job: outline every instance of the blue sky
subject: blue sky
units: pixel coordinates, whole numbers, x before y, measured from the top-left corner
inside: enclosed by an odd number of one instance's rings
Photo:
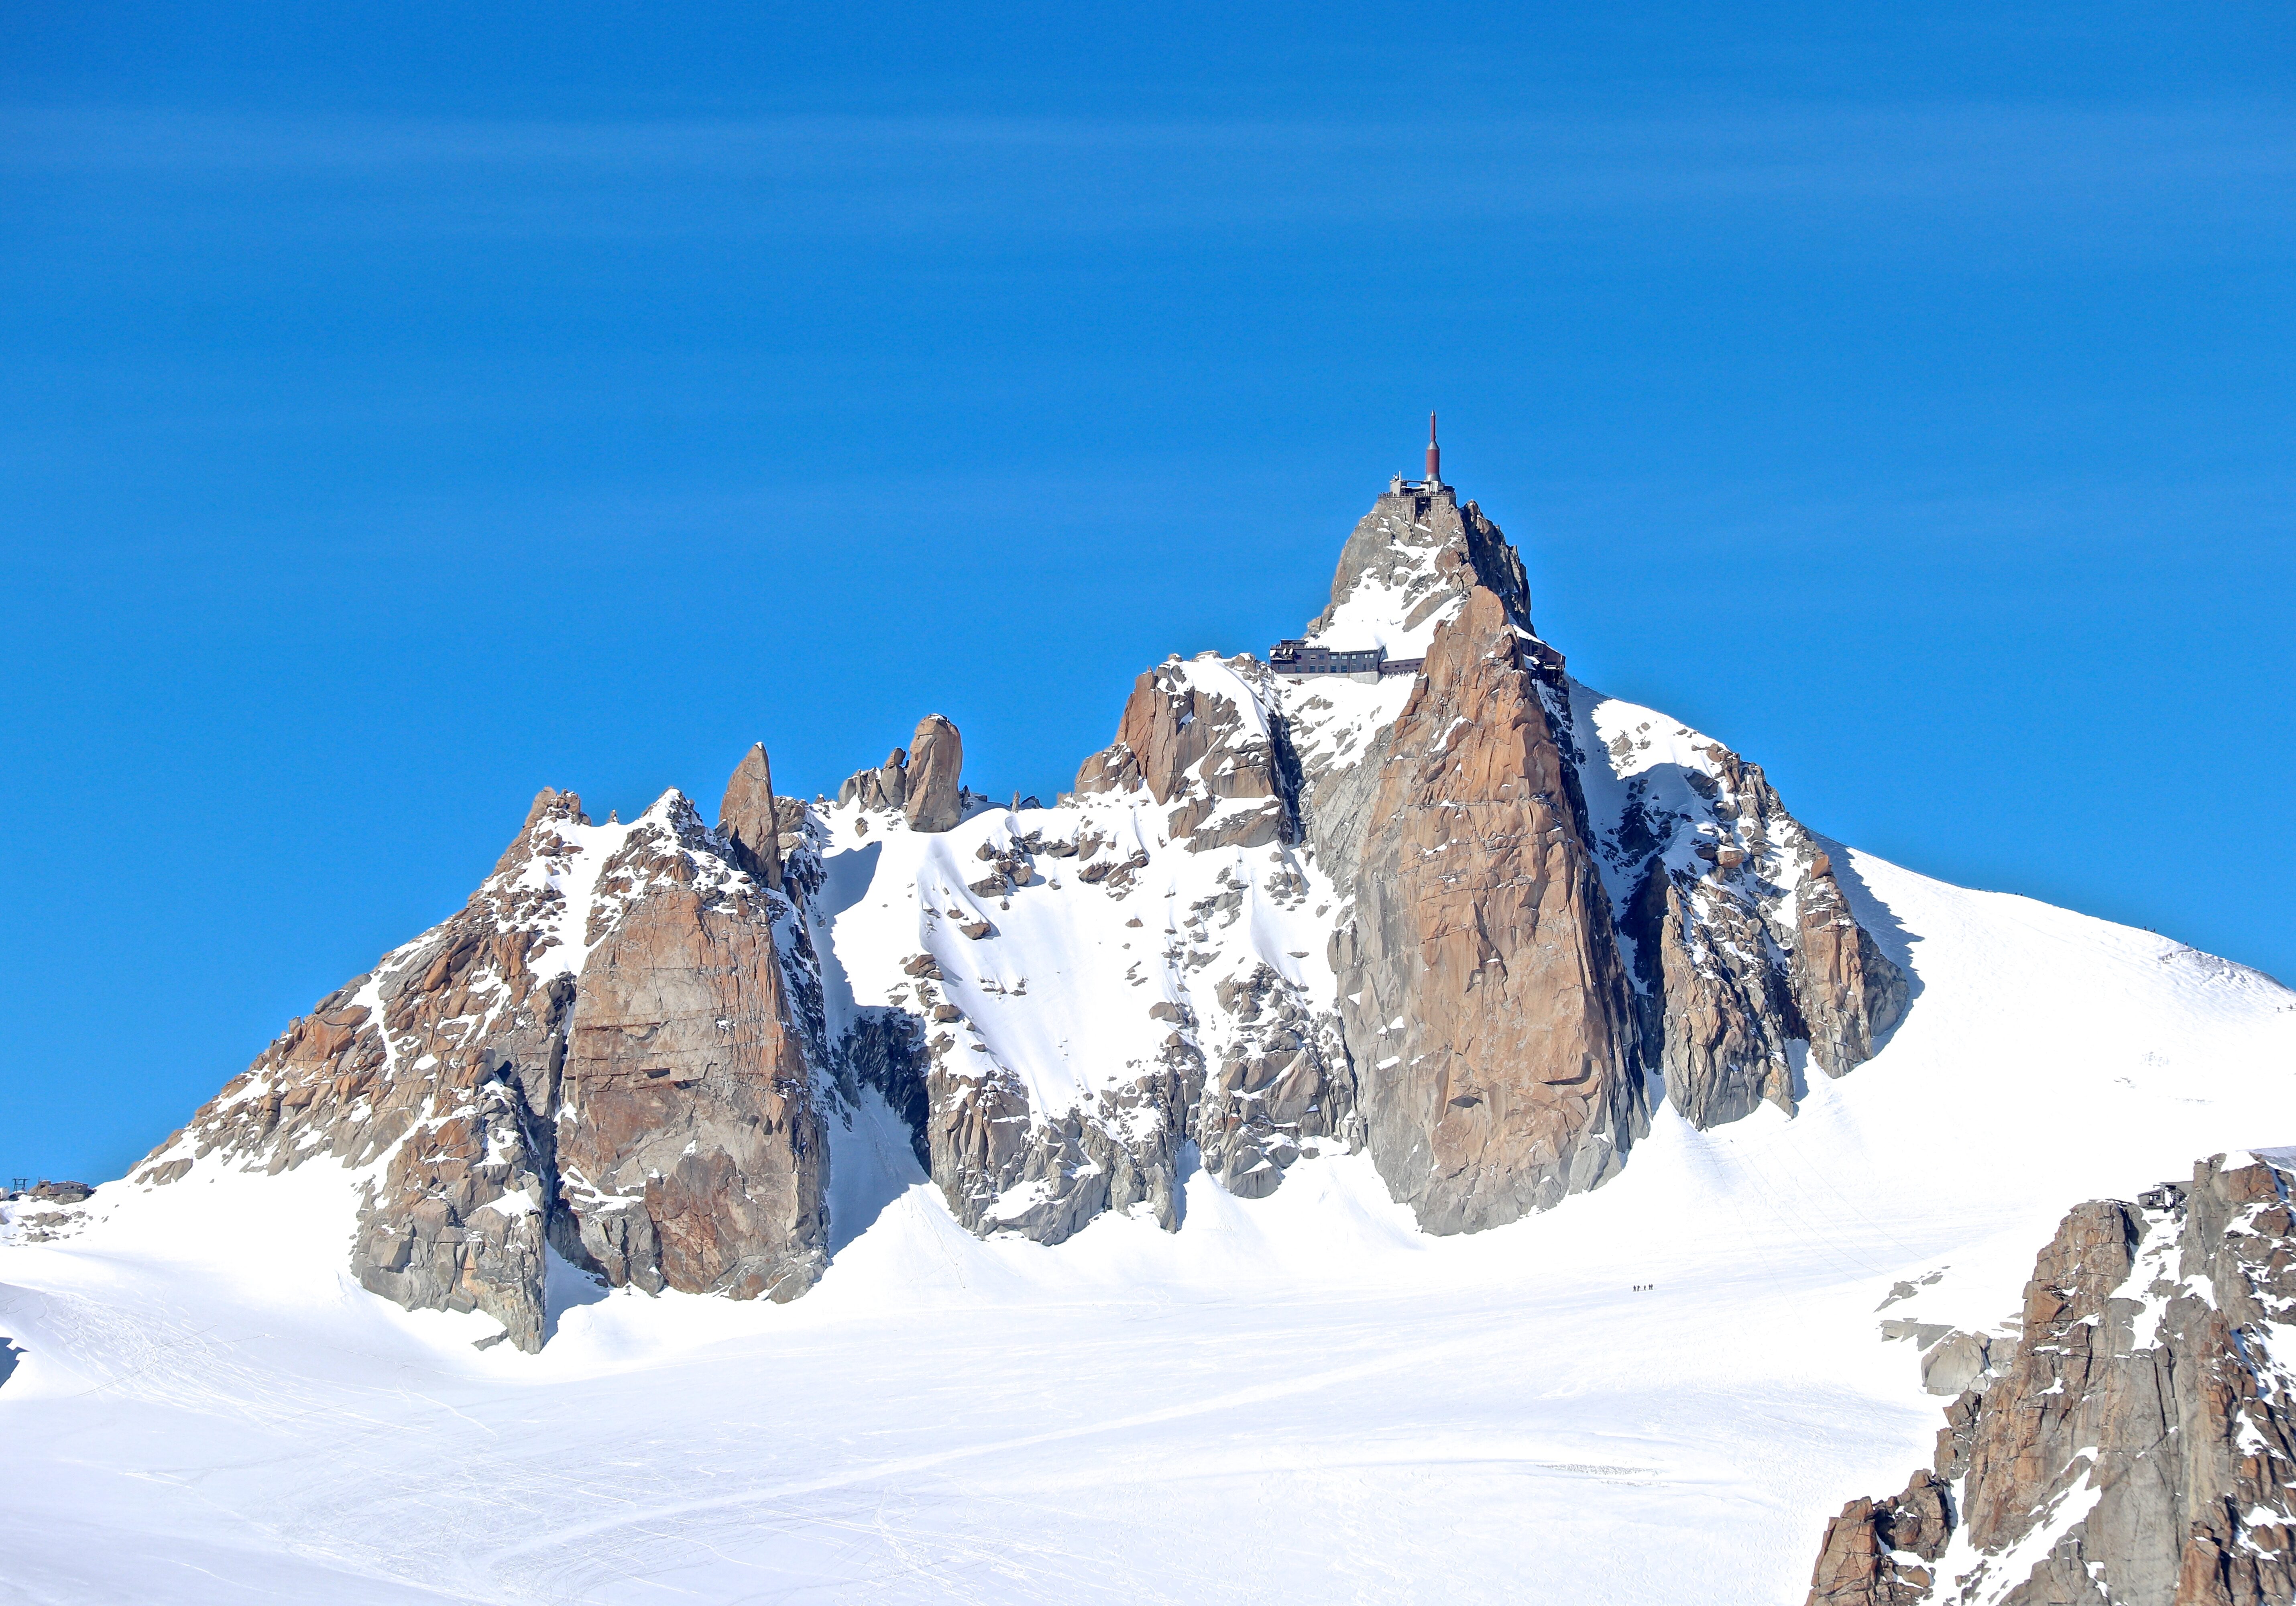
[[[2291,771],[2296,120],[2288,13],[2267,4],[1978,7],[1383,7],[733,8],[166,7],[90,4],[15,17],[0,53],[1,597],[10,670],[0,728],[17,843],[0,962],[11,1023],[0,1067],[0,1174],[116,1175],[318,997],[462,903],[545,783],[627,814],[674,784],[711,805],[742,750],[764,738],[783,791],[828,790],[938,710],[961,724],[975,786],[1050,794],[1111,734],[1132,677],[1169,652],[1260,650],[1318,609],[1342,537],[1441,408],[1447,472],[1523,548],[1539,622],[1586,680],[1685,718],[1759,760],[1808,824],[1926,872],[2137,923],[2296,979],[2296,869],[2276,835]]]

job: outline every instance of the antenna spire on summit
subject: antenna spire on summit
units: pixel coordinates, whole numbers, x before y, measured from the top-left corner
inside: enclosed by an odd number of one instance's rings
[[[1436,428],[1436,414],[1431,410],[1430,420],[1430,438],[1426,450],[1426,467],[1425,479],[1428,485],[1431,487],[1440,483],[1439,472],[1439,450],[1437,443]]]

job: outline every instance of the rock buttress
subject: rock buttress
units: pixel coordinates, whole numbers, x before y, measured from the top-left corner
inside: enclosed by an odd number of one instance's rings
[[[1076,781],[1077,793],[1088,795],[1144,787],[1159,804],[1168,805],[1166,828],[1170,839],[1198,853],[1225,847],[1258,847],[1297,839],[1296,780],[1280,745],[1280,731],[1243,677],[1266,672],[1246,658],[1219,665],[1228,689],[1202,682],[1195,666],[1174,660],[1140,674],[1128,699],[1114,745],[1084,761]]]
[[[754,883],[696,884],[680,844],[669,834],[637,835],[600,870],[602,885],[651,885],[659,888],[600,933],[580,976],[556,1132],[562,1194],[582,1260],[640,1288],[790,1299],[809,1289],[824,1262],[826,1151],[811,1096],[806,1059],[783,997],[770,918]]]
[[[823,1245],[825,1171],[803,1055],[795,1049],[772,918],[787,903],[732,862],[735,851],[672,791],[629,827],[590,825],[576,795],[544,790],[511,846],[464,909],[319,1003],[137,1167],[137,1182],[170,1184],[206,1165],[278,1172],[324,1156],[349,1168],[377,1167],[359,1201],[350,1267],[365,1287],[408,1308],[485,1312],[523,1350],[543,1344],[547,1246],[614,1281],[786,1297],[808,1286]]]
[[[1369,1149],[1390,1188],[1434,1232],[1471,1231],[1503,1223],[1608,1179],[1646,1124],[1628,985],[1601,885],[1538,683],[1520,664],[1517,631],[1500,597],[1477,586],[1458,617],[1437,630],[1421,680],[1395,725],[1365,835],[1353,920],[1332,940]]]
[[[1596,828],[1595,848],[1611,869],[1619,931],[1632,943],[1636,1010],[1644,1059],[1659,1066],[1676,1108],[1701,1129],[1740,1118],[1767,1100],[1792,1114],[1800,1099],[1793,1044],[1806,1041],[1810,1062],[1836,1078],[1868,1059],[1909,1005],[1909,982],[1853,918],[1827,854],[1786,809],[1760,768],[1718,744],[1690,737],[1686,760],[1638,771],[1636,734],[1622,731],[1606,746],[1580,747],[1578,762],[1607,770],[1611,811]],[[1582,687],[1573,713],[1582,720],[1595,708]]]
[[[1882,1556],[1866,1576],[1901,1593],[1842,1593],[1853,1558],[1836,1535],[1865,1502],[1854,1502],[1828,1530],[1809,1601],[1928,1600],[2047,1606],[2056,1602],[2161,1602],[2164,1606],[2285,1606],[2296,1594],[2296,1377],[2284,1360],[2296,1319],[2296,1231],[2282,1176],[2269,1165],[2229,1165],[2221,1156],[2199,1163],[2181,1205],[2150,1210],[2110,1198],[2076,1206],[2039,1256],[2024,1293],[2020,1343],[2000,1372],[1948,1407],[1931,1472],[1953,1487],[1947,1510],[1960,1528],[1928,1588]]]
[[[1872,1057],[1882,1037],[1906,1016],[1910,992],[1905,975],[1882,954],[1873,937],[1856,920],[1834,876],[1830,854],[1816,852],[1796,893],[1797,937],[1791,967],[1792,989],[1812,1057],[1828,1075],[1838,1077]]]

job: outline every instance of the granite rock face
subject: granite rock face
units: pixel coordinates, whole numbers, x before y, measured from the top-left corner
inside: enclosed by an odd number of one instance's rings
[[[1114,745],[1084,762],[1075,788],[1081,795],[1122,792],[1144,786],[1157,803],[1170,806],[1166,825],[1170,836],[1199,852],[1228,846],[1253,847],[1296,839],[1297,769],[1282,745],[1280,723],[1272,723],[1263,700],[1244,688],[1265,674],[1252,660],[1230,660],[1218,678],[1177,659],[1141,674],[1126,703]]]
[[[2016,1352],[1986,1386],[1954,1401],[1929,1476],[1950,1487],[1947,1511],[1957,1529],[1931,1578],[1919,1579],[1886,1554],[1860,1559],[1853,1535],[1864,1501],[1853,1502],[1828,1530],[1810,1599],[2014,1602],[2014,1606],[2158,1602],[2167,1606],[2252,1606],[2296,1601],[2296,1375],[2284,1357],[2296,1336],[2296,1220],[2285,1196],[2289,1179],[2270,1164],[2232,1165],[2221,1156],[2198,1163],[2181,1203],[2149,1209],[2111,1199],[2075,1207],[2039,1256],[2025,1292]],[[1869,1594],[1846,1593],[1862,1575]]]
[[[1659,1067],[1675,1107],[1701,1128],[1743,1117],[1767,1100],[1792,1114],[1800,1098],[1798,1048],[1825,1074],[1839,1077],[1870,1058],[1910,1003],[1908,981],[1853,917],[1827,852],[1788,811],[1759,766],[1685,730],[1651,732],[1647,724],[1603,741],[1599,730],[1578,733],[1578,766],[1606,802],[1594,835],[1629,949],[1644,1059]],[[1574,721],[1593,723],[1592,699],[1580,688],[1572,699]],[[1654,764],[1644,756],[1654,735],[1668,745],[1670,760]]]
[[[1881,953],[1871,934],[1857,924],[1835,877],[1829,853],[1816,853],[1796,892],[1798,935],[1790,968],[1792,991],[1800,1026],[1810,1045],[1811,1056],[1828,1074],[1838,1076],[1871,1058],[1883,1035],[1903,1018],[1910,1001],[1906,976]]]
[[[783,830],[773,790],[769,761],[762,743],[757,743],[743,758],[730,778],[720,808],[718,828],[738,865],[775,891],[782,891],[782,869],[779,842]]]
[[[1903,1495],[1881,1500],[1854,1499],[1826,1528],[1809,1599],[1814,1606],[1909,1606],[1926,1598],[1934,1579],[1933,1566],[1943,1553],[1952,1530],[1950,1495],[1947,1487],[1928,1471],[1916,1472]]]
[[[963,743],[955,726],[940,714],[929,714],[919,723],[913,738],[906,789],[905,815],[912,829],[931,833],[947,832],[963,817],[964,804],[960,779],[963,757]]]
[[[706,864],[709,843],[683,844],[658,830],[637,834],[600,869],[601,886],[649,889],[609,926],[593,913],[594,945],[578,979],[571,1038],[560,1091],[557,1143],[562,1198],[577,1231],[567,1257],[602,1267],[615,1283],[787,1300],[809,1288],[824,1261],[826,1157],[798,1033],[784,1003],[769,910],[755,888]]]
[[[1650,968],[1639,1003],[1646,1023],[1646,1039],[1656,1038],[1664,1080],[1677,1110],[1701,1129],[1745,1116],[1766,1099],[1792,1113],[1797,1107],[1789,1047],[1797,1034],[1784,957],[1759,914],[1734,899],[1714,898],[1694,911],[1695,887],[1687,894],[1660,871],[1647,878],[1642,897],[1662,904],[1633,928],[1650,935],[1636,951]]]
[[[1395,725],[1369,816],[1353,918],[1333,937],[1333,959],[1371,1153],[1390,1189],[1431,1231],[1469,1231],[1502,1223],[1607,1179],[1646,1126],[1630,996],[1605,896],[1540,685],[1521,664],[1515,624],[1499,595],[1476,586],[1457,617],[1437,631],[1419,681]]]
[[[351,1265],[365,1286],[410,1308],[485,1311],[522,1350],[543,1343],[547,1249],[612,1283],[787,1298],[808,1287],[824,1255],[825,1165],[804,1056],[790,1019],[773,923],[790,905],[735,863],[735,850],[673,791],[630,825],[591,826],[576,796],[545,789],[512,845],[463,910],[319,1003],[141,1165],[137,1180],[167,1184],[209,1163],[279,1172],[324,1156],[352,1168],[381,1163],[359,1207]]]

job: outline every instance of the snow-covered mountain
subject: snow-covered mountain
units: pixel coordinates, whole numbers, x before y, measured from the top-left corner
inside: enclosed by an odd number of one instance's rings
[[[2296,995],[2241,967],[2021,900],[1950,890],[1813,835],[1751,762],[1674,720],[1583,687],[1534,629],[1521,563],[1494,524],[1443,485],[1396,482],[1347,539],[1328,608],[1285,656],[1172,659],[1146,671],[1070,795],[1002,806],[964,787],[962,737],[939,717],[831,800],[776,797],[762,745],[736,769],[713,828],[676,791],[630,823],[592,824],[576,796],[547,789],[470,904],[319,1003],[130,1174],[81,1204],[12,1204],[0,1322],[20,1353],[0,1404],[43,1462],[6,1522],[21,1596],[623,1599],[642,1582],[713,1599],[1780,1599],[1817,1579],[1828,1600],[2004,1599],[2030,1578],[2087,1577],[2065,1494],[2111,1458],[1984,1481],[1944,1449],[1900,1503],[1829,1514],[1928,1455],[1924,1386],[1982,1443],[1985,1402],[2081,1390],[2015,1343],[2024,1267],[2068,1209],[2296,1132]],[[2206,1297],[2251,1362],[2246,1433],[2290,1421],[2270,1346],[2285,1310],[2223,1276]],[[2208,1540],[2224,1558],[2275,1554],[2285,1512],[2252,1490]],[[2204,1257],[2258,1225],[2232,1207],[2196,1217]],[[2207,1470],[2155,1482],[2180,1511],[2233,1485]],[[2007,1510],[2046,1484],[2052,1516]]]

